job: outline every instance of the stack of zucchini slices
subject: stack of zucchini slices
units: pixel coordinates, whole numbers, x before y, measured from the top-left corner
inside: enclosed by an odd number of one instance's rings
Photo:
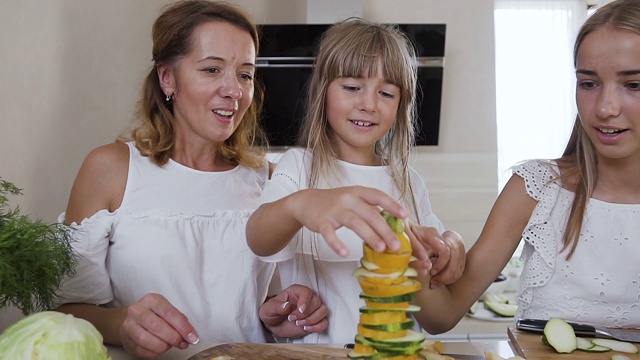
[[[366,306],[360,308],[360,316],[354,349],[348,353],[348,357],[354,359],[399,360],[413,360],[417,358],[425,338],[424,334],[410,330],[414,325],[414,320],[406,314],[416,312],[421,308],[409,304],[414,298],[414,293],[421,288],[421,283],[411,277],[417,276],[416,270],[408,266],[409,262],[413,260],[411,243],[404,230],[403,221],[384,211],[382,213],[400,241],[401,247],[396,251],[386,250],[382,253],[376,252],[364,243],[364,256],[361,260],[361,265],[353,274],[357,279],[363,291],[360,296],[365,302]]]

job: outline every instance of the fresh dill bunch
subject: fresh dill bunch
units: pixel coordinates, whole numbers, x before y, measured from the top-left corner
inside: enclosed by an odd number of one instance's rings
[[[69,227],[62,224],[47,224],[38,219],[33,221],[26,215],[21,214],[18,206],[12,210],[8,208],[8,195],[22,195],[21,190],[11,183],[0,178],[0,308],[12,304],[21,310],[24,315],[51,309],[57,297],[57,291],[64,277],[73,274],[77,257],[71,245],[72,240]]]

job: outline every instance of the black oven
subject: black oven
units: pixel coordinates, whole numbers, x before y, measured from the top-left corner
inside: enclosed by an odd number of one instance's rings
[[[263,111],[262,124],[268,136],[270,145],[274,147],[287,147],[295,144],[304,110],[304,97],[307,83],[310,77],[316,47],[322,33],[328,28],[327,24],[261,25],[260,55],[257,60],[257,80],[263,83],[265,90],[265,102]],[[444,53],[446,24],[399,24],[400,29],[406,32],[414,41],[418,55],[418,97],[417,101],[418,125],[416,140],[416,145],[437,145],[438,141],[444,60]]]

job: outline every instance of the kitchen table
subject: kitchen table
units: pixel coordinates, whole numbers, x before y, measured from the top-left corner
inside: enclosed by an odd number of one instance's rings
[[[443,342],[445,353],[457,359],[481,360],[485,359],[484,354],[486,350],[500,355],[504,357],[514,356],[514,352],[509,341],[465,341]],[[214,344],[199,344],[193,345],[188,349],[182,351],[176,350],[172,350],[164,354],[157,359],[162,360],[186,360],[193,355],[216,345]],[[108,346],[109,355],[115,360],[132,360],[137,358],[125,353],[120,347]],[[342,345],[326,345],[329,347],[338,348],[342,347]],[[280,344],[277,346],[288,346],[285,344]]]

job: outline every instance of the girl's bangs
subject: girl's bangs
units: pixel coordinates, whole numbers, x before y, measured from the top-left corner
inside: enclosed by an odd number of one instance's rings
[[[376,76],[378,71],[378,67],[382,66],[383,75],[387,81],[403,89],[409,87],[405,80],[411,77],[407,69],[407,61],[406,54],[402,51],[398,51],[399,45],[392,39],[388,39],[375,33],[374,36],[365,36],[368,34],[357,34],[362,35],[360,41],[351,41],[352,46],[338,47],[332,51],[331,58],[326,68],[329,72],[329,79],[332,80],[339,77],[369,77]]]

